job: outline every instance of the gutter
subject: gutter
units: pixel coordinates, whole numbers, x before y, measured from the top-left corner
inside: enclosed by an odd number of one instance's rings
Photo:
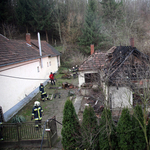
[[[41,42],[40,37],[40,33],[38,31],[38,39],[39,49],[40,55],[41,59],[40,57],[41,63],[41,68],[43,68],[42,57]]]

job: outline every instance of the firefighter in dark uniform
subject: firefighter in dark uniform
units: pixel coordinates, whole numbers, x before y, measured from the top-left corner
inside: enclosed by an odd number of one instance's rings
[[[40,107],[40,102],[39,101],[35,101],[34,103],[34,107],[32,109],[32,119],[36,120],[35,121],[35,127],[37,131],[40,127],[41,129],[41,125],[43,110],[41,106]]]
[[[41,94],[41,98],[44,103],[45,99],[46,96],[47,100],[50,100],[47,95],[46,91],[44,89],[43,83],[41,83],[39,89]]]
[[[76,65],[75,68],[76,74],[78,71],[78,65]]]
[[[75,78],[76,75],[75,68],[74,66],[72,69],[73,74],[73,78]]]
[[[77,65],[75,66],[76,78],[78,75],[78,66]]]

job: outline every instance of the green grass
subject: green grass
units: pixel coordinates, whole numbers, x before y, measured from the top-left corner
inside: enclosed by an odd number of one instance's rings
[[[71,69],[64,66],[60,66],[58,72],[60,73],[58,74],[63,74],[64,71],[68,71],[68,69]]]
[[[23,115],[21,116],[25,117],[26,121],[31,121],[32,109],[34,105],[35,100],[36,101],[40,101],[41,103],[41,96],[39,92],[28,104],[25,105],[27,106],[22,107],[24,108],[20,110],[16,115]],[[63,74],[61,74],[57,73],[55,77],[57,80],[56,85],[54,85],[51,87],[62,87],[62,83],[65,82],[71,83],[71,79],[63,79],[61,78]],[[58,91],[60,90],[58,89],[49,89],[51,86],[51,83],[48,83],[45,87],[45,89],[50,99],[52,97],[50,96]],[[47,108],[47,103],[42,103],[42,106],[43,110],[47,111],[48,107]],[[62,68],[64,67],[60,68],[63,70],[64,69],[68,69],[66,68]],[[9,123],[11,121],[10,119]]]

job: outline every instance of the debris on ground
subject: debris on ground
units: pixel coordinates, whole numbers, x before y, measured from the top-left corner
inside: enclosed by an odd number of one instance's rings
[[[84,87],[88,88],[92,88],[93,84],[87,83],[83,83],[81,86],[81,88]]]
[[[68,96],[74,96],[75,94],[75,92],[73,91],[69,91],[68,94]]]
[[[71,75],[69,74],[65,74],[60,78],[65,79],[71,79]]]
[[[62,88],[65,89],[69,89],[67,88],[72,89],[77,87],[75,86],[74,85],[67,82],[63,82],[65,83],[62,83]]]
[[[49,89],[62,89],[62,87],[51,87],[53,86],[49,87]]]

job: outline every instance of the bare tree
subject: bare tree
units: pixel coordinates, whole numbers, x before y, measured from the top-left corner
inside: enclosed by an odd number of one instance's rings
[[[126,95],[125,97],[121,96],[119,98],[124,107],[127,106],[131,108],[131,112],[134,112],[134,107],[136,103],[138,103],[142,105],[143,109],[144,119],[143,117],[144,122],[140,122],[140,121],[136,115],[136,113],[132,113],[138,121],[141,127],[145,137],[145,140],[147,144],[147,150],[149,150],[149,143],[147,133],[147,121],[146,123],[147,115],[147,111],[148,105],[150,98],[150,87],[149,89],[150,70],[149,72],[150,66],[149,57],[146,55],[142,53],[134,47],[131,47],[121,46],[116,48],[116,50],[111,53],[108,53],[108,57],[109,59],[105,67],[106,71],[105,75],[103,77],[105,78],[105,82],[108,89],[107,88],[107,93],[109,104],[110,106],[110,101],[112,90],[115,90],[112,87],[116,88],[118,91],[123,87],[129,90],[124,91],[126,90],[122,91],[121,95]],[[120,106],[118,103],[118,107]]]

